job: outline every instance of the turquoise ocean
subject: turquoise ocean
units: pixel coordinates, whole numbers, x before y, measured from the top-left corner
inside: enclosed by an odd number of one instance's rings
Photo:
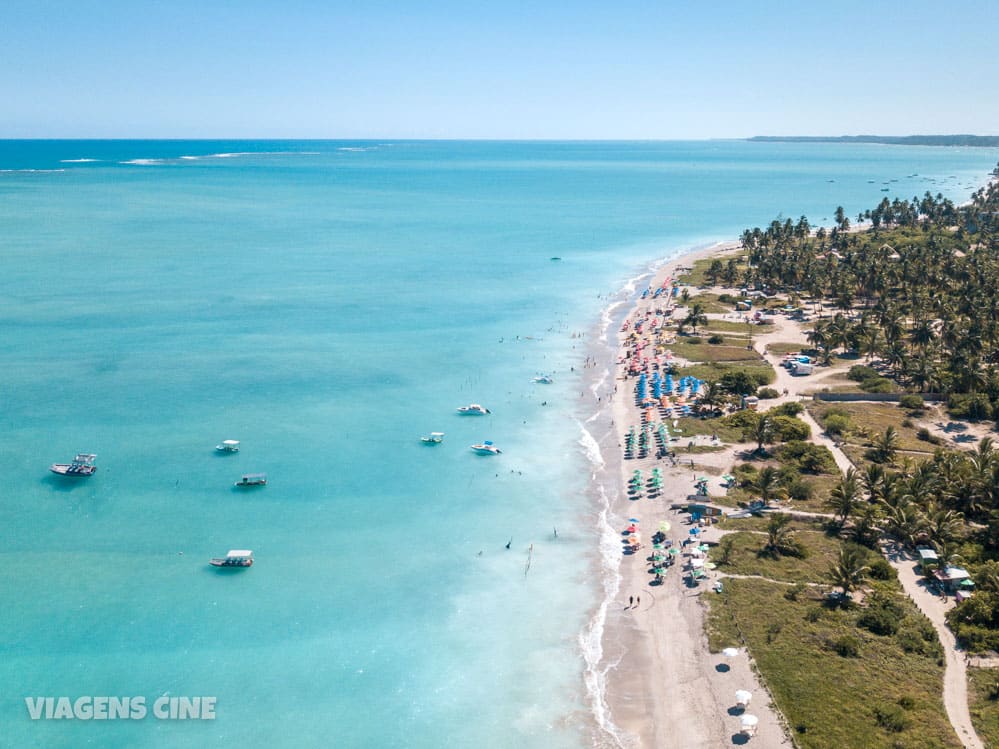
[[[887,197],[938,193],[963,202],[999,161],[999,150],[738,141],[630,143],[478,142],[0,141],[0,420],[0,728],[0,747],[576,747],[616,743],[602,707],[602,611],[616,588],[615,558],[602,552],[615,487],[601,487],[599,442],[608,425],[595,398],[609,387],[608,368],[583,366],[587,356],[606,351],[630,300],[655,263],[783,216],[828,225],[838,204],[851,216]],[[31,720],[25,697],[142,696],[149,706],[162,695],[216,697],[215,720]],[[63,480],[46,470],[79,452],[97,452],[99,471],[90,479]],[[250,570],[219,572],[206,561],[238,547],[255,550]],[[232,487],[243,472],[268,473],[268,486],[245,492]],[[503,450],[500,456],[477,457],[468,446],[488,438]],[[487,406],[489,416],[459,416],[455,408],[475,401]],[[222,439],[242,440],[238,455],[215,454]],[[427,448],[418,437],[445,431],[444,443]]]

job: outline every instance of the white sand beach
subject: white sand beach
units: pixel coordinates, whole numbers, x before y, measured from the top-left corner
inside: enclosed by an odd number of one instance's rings
[[[607,672],[607,698],[609,719],[618,733],[606,740],[608,745],[686,749],[730,746],[749,742],[761,748],[789,746],[779,715],[769,706],[770,698],[756,676],[745,649],[734,643],[739,655],[732,657],[710,652],[704,630],[705,605],[700,598],[713,595],[711,579],[692,587],[683,569],[689,559],[684,552],[657,586],[650,571],[651,536],[665,520],[672,526],[666,535],[678,546],[689,533],[689,515],[668,509],[693,494],[696,471],[712,466],[717,474],[732,462],[734,447],[718,452],[687,455],[680,451],[678,466],[654,456],[618,462],[621,491],[610,522],[620,524],[620,532],[630,525],[629,518],[637,518],[643,545],[636,553],[624,554],[620,565],[621,583],[618,599],[609,609],[603,643],[605,663],[617,664]],[[634,403],[634,378],[624,379],[624,368],[618,363],[612,409],[617,445],[607,445],[605,453],[615,449],[620,457],[628,426],[640,424],[639,408]],[[657,465],[665,479],[663,492],[656,498],[629,499],[623,489],[632,471],[639,468],[645,476]],[[659,270],[650,287],[655,288],[700,258],[735,249],[739,243],[729,243],[682,256]],[[627,319],[634,321],[668,302],[650,297],[638,301]],[[752,739],[739,733],[744,712],[759,717],[757,733]],[[748,709],[737,706],[736,690],[748,690],[753,696]],[[710,543],[721,537],[717,529],[708,528],[701,538]],[[625,354],[627,342],[622,340],[618,353],[618,362]],[[629,605],[632,596],[638,603]]]

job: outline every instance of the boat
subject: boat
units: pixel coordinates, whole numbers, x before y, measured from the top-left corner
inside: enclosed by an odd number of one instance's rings
[[[542,375],[540,376],[534,377],[533,382],[541,384],[553,384],[554,380],[550,375]]]
[[[421,441],[425,444],[431,445],[443,443],[444,432],[431,432],[429,436],[425,436],[421,437]]]
[[[253,554],[252,550],[230,550],[224,558],[214,558],[210,559],[210,565],[218,567],[250,567],[253,563]]]
[[[462,406],[457,409],[458,413],[465,415],[483,415],[490,414],[491,411],[479,404],[472,403],[466,406]]]
[[[265,473],[253,473],[251,474],[244,474],[239,481],[235,482],[234,486],[239,487],[245,487],[262,486],[267,484],[267,477]]]
[[[487,440],[480,444],[471,445],[472,450],[481,455],[496,455],[501,454],[501,450],[494,445],[491,441]]]
[[[240,446],[240,442],[237,440],[223,440],[222,444],[216,445],[215,450],[222,453],[232,453],[239,452]]]
[[[96,472],[97,468],[94,462],[97,456],[96,454],[77,454],[71,463],[67,464],[54,464],[50,466],[50,471],[57,474],[61,475],[77,477],[86,477],[91,475]]]

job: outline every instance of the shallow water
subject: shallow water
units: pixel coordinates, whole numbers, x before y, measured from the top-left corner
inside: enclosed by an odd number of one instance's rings
[[[929,189],[963,201],[999,159],[997,150],[908,148],[837,144],[675,143],[7,142],[0,148],[1,253],[5,263],[0,366],[4,378],[2,448],[0,675],[0,720],[11,746],[394,746],[571,747],[592,741],[581,639],[615,572],[598,560],[600,500],[591,489],[593,451],[580,444],[582,425],[599,437],[591,379],[607,373],[582,369],[583,359],[602,330],[611,344],[620,305],[600,323],[601,310],[630,297],[622,289],[654,260],[767,223],[779,213],[819,223],[841,203],[852,216],[888,195],[912,196]],[[215,721],[30,721],[24,696],[217,696]],[[98,452],[99,471],[91,480],[59,480],[45,468],[80,451]],[[258,560],[251,570],[218,572],[205,563],[230,548],[252,548]],[[249,471],[267,471],[268,487],[237,492],[232,481]],[[476,457],[467,446],[487,438],[504,450],[499,457]],[[455,407],[480,401],[494,412],[486,417],[457,416]],[[238,455],[218,456],[212,447],[226,437],[243,441]],[[427,448],[417,438],[436,429],[447,433],[443,444]],[[532,382],[541,373],[555,374],[552,386]]]

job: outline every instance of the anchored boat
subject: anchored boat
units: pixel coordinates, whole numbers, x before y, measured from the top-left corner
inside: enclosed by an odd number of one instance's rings
[[[249,487],[262,486],[267,484],[267,477],[265,473],[253,473],[251,474],[244,474],[239,481],[235,482],[234,486],[239,487]]]
[[[54,464],[50,466],[50,471],[56,474],[75,477],[86,477],[91,475],[96,472],[97,468],[94,462],[97,456],[96,454],[77,454],[71,463],[67,464]]]
[[[425,436],[421,437],[421,440],[424,444],[433,445],[442,443],[444,435],[444,432],[431,432],[429,436]]]
[[[230,550],[224,558],[214,558],[210,559],[210,565],[218,567],[250,567],[253,563],[253,554],[252,550]]]
[[[473,404],[457,408],[458,413],[465,415],[483,415],[490,414],[491,411],[479,404]]]
[[[471,445],[472,450],[481,455],[496,455],[501,454],[501,450],[494,445],[491,441],[487,440],[480,444]]]
[[[239,452],[240,446],[240,442],[237,440],[223,440],[223,442],[215,447],[216,451],[224,453],[232,453]]]

